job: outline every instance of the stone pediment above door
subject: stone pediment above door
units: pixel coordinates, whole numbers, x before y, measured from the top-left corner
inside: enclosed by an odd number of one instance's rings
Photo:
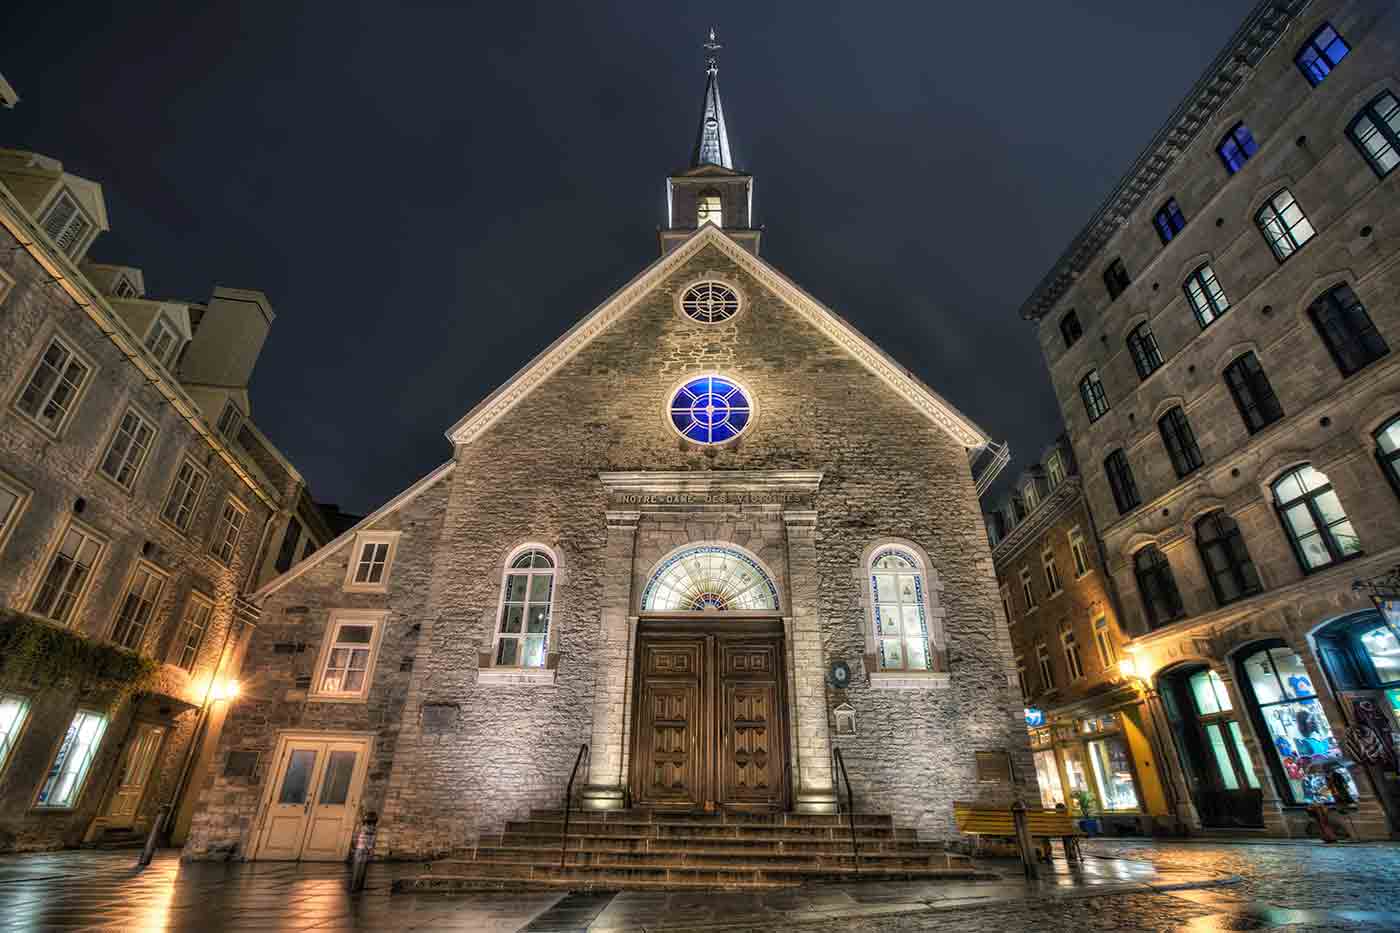
[[[814,511],[817,491],[823,476],[822,471],[776,470],[743,470],[739,471],[637,471],[600,473],[599,478],[606,492],[609,512],[662,513],[684,511],[730,511],[735,509],[792,512]]]

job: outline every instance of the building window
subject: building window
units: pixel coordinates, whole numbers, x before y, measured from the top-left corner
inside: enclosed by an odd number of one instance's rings
[[[1329,23],[1325,23],[1312,35],[1295,56],[1295,62],[1310,84],[1315,87],[1323,81],[1331,71],[1350,51],[1350,47]]]
[[[1225,381],[1236,403],[1249,433],[1252,434],[1283,418],[1283,410],[1254,352],[1247,352],[1228,365],[1224,372]]]
[[[28,698],[15,694],[0,694],[0,774],[2,774],[27,720],[30,706]]]
[[[1146,618],[1149,630],[1158,628],[1184,616],[1184,606],[1169,563],[1164,554],[1155,545],[1148,545],[1137,552],[1134,558],[1134,571],[1146,614]]]
[[[1190,675],[1186,682],[1191,704],[1194,708],[1196,721],[1204,735],[1204,745],[1209,752],[1219,779],[1218,787],[1227,791],[1239,791],[1241,775],[1249,788],[1259,789],[1259,782],[1239,724],[1233,717],[1233,707],[1227,688],[1217,673],[1209,669],[1201,669]],[[1206,767],[1202,761],[1197,767]]]
[[[112,293],[114,297],[121,299],[131,299],[137,297],[138,293],[136,287],[124,276],[118,276],[113,286]]]
[[[55,435],[61,432],[82,394],[91,374],[91,367],[77,356],[75,352],[61,340],[56,337],[51,339],[49,344],[15,403],[18,410]]]
[[[1159,430],[1178,478],[1183,478],[1203,465],[1203,459],[1190,424],[1181,407],[1177,406],[1168,411],[1158,422]]]
[[[1148,323],[1144,322],[1138,325],[1131,331],[1126,341],[1140,380],[1144,380],[1162,366],[1164,362],[1154,335]]]
[[[1066,628],[1061,634],[1061,641],[1069,675],[1071,681],[1081,679],[1084,675],[1084,667],[1075,635],[1072,629]]]
[[[1302,568],[1306,572],[1318,570],[1361,553],[1359,540],[1327,476],[1307,463],[1288,472],[1272,485],[1275,504]]]
[[[1047,550],[1042,555],[1042,564],[1047,584],[1047,590],[1050,597],[1054,597],[1062,592],[1062,583],[1053,553]]]
[[[190,523],[207,480],[207,475],[188,458],[184,458],[178,470],[162,510],[162,518],[178,530],[184,532],[189,529]]]
[[[29,500],[29,491],[7,480],[4,474],[0,472],[0,549],[2,549],[11,531],[16,527],[20,515]]]
[[[1093,628],[1096,646],[1103,670],[1110,670],[1116,662],[1116,656],[1107,619],[1104,615],[1095,620]]]
[[[1036,484],[1035,479],[1031,478],[1023,488],[1023,494],[1026,507],[1028,512],[1033,511],[1038,505],[1040,501],[1040,496]]]
[[[230,565],[236,553],[238,542],[247,514],[246,510],[230,497],[225,502],[211,540],[211,552],[218,560],[226,565]]]
[[[1116,505],[1120,514],[1125,514],[1141,504],[1140,496],[1125,452],[1120,448],[1111,452],[1104,462],[1105,472],[1109,482]]]
[[[399,532],[362,532],[356,536],[356,542],[352,553],[354,557],[348,569],[344,587],[348,591],[386,592],[399,537]]]
[[[200,594],[191,592],[185,614],[172,645],[171,661],[188,672],[194,671],[203,639],[208,629],[213,607],[212,603]]]
[[[1046,460],[1046,467],[1048,483],[1051,490],[1056,489],[1064,480],[1066,476],[1062,453],[1057,449],[1050,453]]]
[[[1339,745],[1301,658],[1289,648],[1280,645],[1262,647],[1239,661],[1248,706],[1272,741],[1264,743],[1285,802],[1296,805],[1336,802],[1328,781],[1327,769],[1309,767],[1339,757]],[[1338,768],[1339,772],[1355,800],[1356,790],[1346,769]]]
[[[669,417],[674,430],[687,440],[704,445],[724,443],[736,437],[744,431],[750,422],[753,413],[752,396],[734,381],[717,375],[706,375],[689,381],[675,392],[669,405]]]
[[[1236,174],[1257,151],[1258,147],[1249,128],[1242,123],[1237,123],[1223,138],[1216,149],[1229,174]]]
[[[67,191],[63,190],[49,208],[41,222],[41,226],[61,251],[70,257],[74,257],[84,243],[86,235],[93,226]]]
[[[31,609],[34,614],[62,625],[71,623],[91,578],[92,573],[103,552],[103,542],[86,530],[75,524],[71,524],[64,532],[58,549],[54,554],[38,588]]]
[[[1204,264],[1196,269],[1182,285],[1200,327],[1204,329],[1229,310],[1230,304],[1210,264]]]
[[[1103,279],[1111,301],[1120,296],[1127,288],[1131,282],[1125,266],[1121,258],[1115,258],[1106,268],[1103,274]]]
[[[697,227],[707,222],[712,223],[717,227],[723,228],[723,213],[721,196],[715,192],[706,192],[699,195],[697,202]]]
[[[727,320],[739,312],[740,304],[739,296],[730,286],[717,281],[704,281],[691,286],[683,293],[680,304],[682,312],[689,318],[701,323],[717,323]]]
[[[1088,554],[1087,548],[1083,534],[1079,527],[1075,527],[1069,533],[1069,541],[1075,568],[1076,578],[1086,575],[1092,567]]]
[[[1287,188],[1280,190],[1264,204],[1256,214],[1255,221],[1278,261],[1282,262],[1289,258],[1315,235],[1314,229]]]
[[[169,367],[179,351],[181,340],[175,325],[163,316],[158,316],[153,323],[144,342],[145,348],[152,353],[163,366]]]
[[[300,522],[293,516],[287,523],[274,565],[274,570],[279,573],[284,573],[290,569],[295,560],[297,548],[303,532],[303,528]]]
[[[1347,377],[1389,353],[1389,348],[1354,291],[1347,284],[1338,284],[1314,300],[1310,306],[1309,313],[1323,341],[1331,353],[1342,376]]]
[[[1041,681],[1042,690],[1048,690],[1053,689],[1055,685],[1049,650],[1044,641],[1037,643],[1037,659]]]
[[[1229,515],[1216,511],[1196,522],[1196,542],[1218,604],[1224,606],[1262,591],[1262,584],[1237,523]]]
[[[504,667],[542,668],[546,664],[556,565],[551,555],[541,548],[530,548],[512,558],[505,572],[500,617],[494,650],[494,665]]]
[[[157,604],[166,578],[152,566],[140,561],[132,574],[119,607],[111,639],[122,647],[139,651]]]
[[[216,428],[218,434],[227,440],[233,441],[242,422],[242,413],[232,401],[227,401],[218,421]]]
[[[1109,409],[1103,385],[1097,370],[1091,370],[1080,380],[1079,387],[1082,400],[1091,423],[1103,416]]]
[[[107,726],[106,717],[94,711],[80,710],[75,714],[55,755],[47,775],[36,796],[35,807],[48,809],[70,809],[76,806]]]
[[[1015,659],[1018,684],[1023,701],[1028,702],[1031,696],[1028,682],[1026,665],[1023,656],[1017,655]]]
[[[1400,162],[1400,102],[1392,92],[1386,91],[1374,99],[1359,112],[1348,127],[1347,134],[1379,177],[1386,177]]]
[[[902,549],[886,548],[877,552],[870,560],[873,592],[873,619],[878,647],[880,671],[927,671],[933,668],[929,644],[925,583],[921,565],[912,553]]]
[[[149,451],[155,432],[150,423],[133,409],[128,409],[121,420],[101,464],[101,472],[122,487],[130,489]]]
[[[323,646],[313,695],[320,699],[361,700],[368,695],[384,621],[385,613],[347,613],[333,613]]]
[[[729,611],[777,612],[779,607],[777,588],[770,576],[752,556],[737,548],[698,543],[673,552],[659,565],[643,589],[641,605],[642,612]]]
[[[1012,612],[1011,593],[1009,585],[1004,584],[1000,586],[1000,592],[1004,613],[1009,625],[1016,620]]]
[[[1400,494],[1400,415],[1397,415],[1375,432],[1376,458],[1398,494]],[[0,541],[3,541],[4,528],[3,507],[4,490],[0,486]]]
[[[1024,602],[1027,612],[1033,611],[1036,607],[1033,590],[1031,573],[1029,569],[1023,567],[1020,571],[1020,578]]]
[[[1066,349],[1072,347],[1083,335],[1082,327],[1075,311],[1070,309],[1060,320],[1060,329]]]
[[[1185,218],[1177,202],[1174,197],[1169,199],[1154,215],[1154,226],[1163,244],[1170,242],[1185,226]]]

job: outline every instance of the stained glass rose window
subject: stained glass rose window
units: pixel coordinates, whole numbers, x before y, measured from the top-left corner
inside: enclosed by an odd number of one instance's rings
[[[668,415],[675,430],[687,439],[702,444],[719,444],[738,436],[749,425],[753,412],[753,407],[749,394],[734,381],[718,375],[707,375],[690,380],[677,390],[670,401]]]

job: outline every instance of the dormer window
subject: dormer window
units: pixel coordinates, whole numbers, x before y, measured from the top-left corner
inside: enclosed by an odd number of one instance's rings
[[[52,240],[64,253],[71,257],[75,255],[83,244],[92,224],[82,212],[68,191],[63,190],[50,206],[40,224]]]
[[[137,291],[134,285],[124,276],[119,276],[114,285],[112,291],[113,296],[117,298],[126,299],[137,297]]]
[[[697,227],[701,226],[707,222],[713,223],[717,227],[723,228],[722,200],[718,193],[712,191],[700,194],[697,204]]]
[[[154,321],[143,345],[165,366],[169,367],[178,352],[181,343],[179,333],[174,324],[167,317],[161,316]],[[122,278],[121,283],[125,284],[126,280]]]
[[[233,440],[241,424],[242,417],[241,413],[232,401],[228,401],[219,419],[217,426],[218,433],[227,440]]]

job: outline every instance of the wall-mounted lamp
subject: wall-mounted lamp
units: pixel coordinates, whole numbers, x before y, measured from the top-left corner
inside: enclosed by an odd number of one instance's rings
[[[1130,657],[1124,657],[1118,663],[1119,672],[1122,676],[1129,679],[1136,679],[1138,675],[1136,662],[1134,658]]]
[[[210,699],[214,701],[226,700],[231,701],[237,698],[240,693],[240,686],[237,680],[231,680],[215,681],[210,692]]]

